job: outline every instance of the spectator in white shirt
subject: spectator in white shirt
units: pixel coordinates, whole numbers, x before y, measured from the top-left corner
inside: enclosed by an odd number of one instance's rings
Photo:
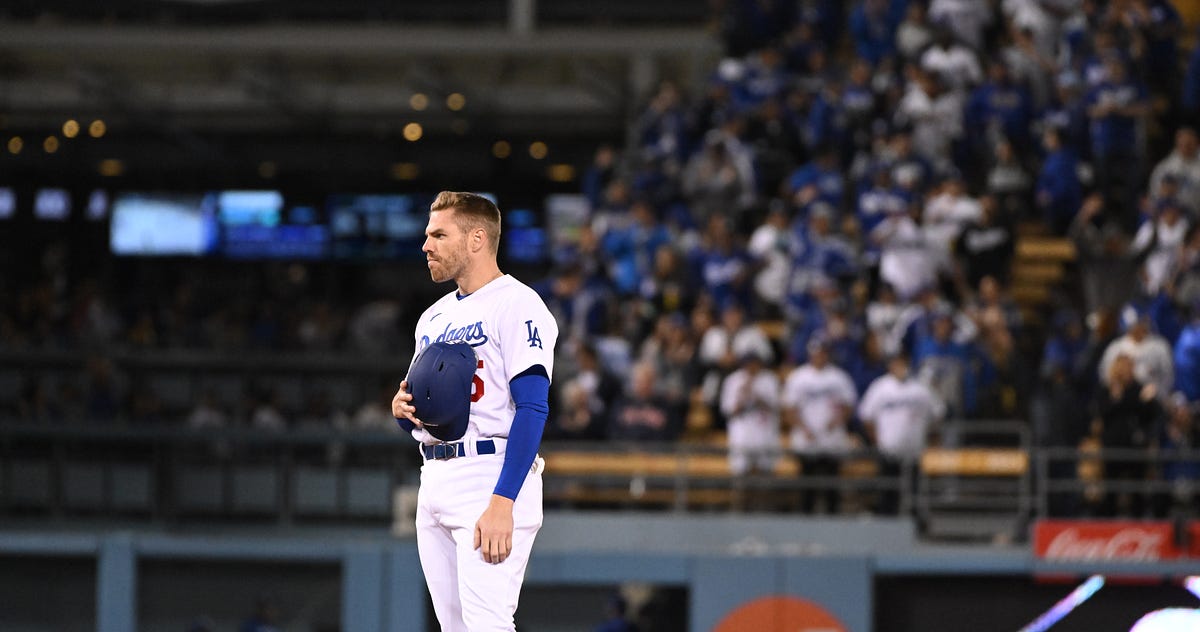
[[[859,402],[858,413],[881,456],[881,474],[888,476],[900,476],[903,471],[912,474],[915,465],[902,469],[902,462],[917,459],[926,447],[931,428],[940,422],[945,413],[944,405],[924,383],[910,377],[908,357],[898,353],[888,363],[888,373],[873,381]],[[895,513],[898,507],[899,490],[884,492],[880,508],[883,513]],[[911,486],[913,479],[900,478],[900,487]]]
[[[899,302],[894,289],[887,283],[879,283],[875,298],[866,306],[866,318],[868,329],[875,335],[876,339],[886,344],[892,337],[897,324],[906,306]]]
[[[880,267],[880,279],[893,287],[901,301],[909,301],[923,288],[934,285],[936,281],[937,259],[930,245],[928,236],[915,219],[905,212],[893,212],[868,235],[881,248]]]
[[[189,429],[197,430],[213,428],[225,428],[229,422],[229,416],[219,405],[214,391],[207,388],[202,394],[200,400],[190,413],[187,419],[187,425]]]
[[[286,430],[288,423],[281,410],[281,400],[277,391],[272,390],[259,401],[252,414],[250,424],[253,428],[263,430],[282,431]]]
[[[1183,214],[1175,200],[1163,200],[1155,204],[1150,218],[1142,224],[1135,236],[1132,245],[1133,251],[1146,256],[1142,266],[1142,283],[1146,295],[1154,296],[1170,281],[1173,274],[1178,268],[1182,256],[1184,244],[1192,224]]]
[[[1154,197],[1163,197],[1161,191],[1165,180],[1173,176],[1178,186],[1176,197],[1186,210],[1194,214],[1200,214],[1200,141],[1195,130],[1187,126],[1176,131],[1174,148],[1172,152],[1157,164],[1152,172],[1150,182],[1150,190]]]
[[[730,471],[738,477],[749,473],[772,473],[780,452],[779,397],[780,386],[778,377],[773,371],[766,369],[763,359],[758,353],[748,352],[740,358],[741,366],[727,377],[721,386],[720,408],[727,420],[727,430]]]
[[[921,56],[921,69],[937,75],[950,91],[961,92],[981,83],[983,77],[982,69],[974,52],[969,47],[955,41],[954,33],[943,28],[937,31],[934,44]]]
[[[396,422],[389,405],[389,398],[392,393],[391,384],[381,384],[377,394],[362,403],[353,414],[350,421],[350,427],[355,430],[373,431],[400,432],[400,427]]]
[[[917,57],[933,40],[934,34],[933,29],[928,19],[927,7],[921,2],[908,2],[905,19],[898,25],[895,36],[897,49],[905,60],[915,61]]]
[[[955,175],[946,179],[938,192],[930,197],[924,209],[923,224],[925,232],[929,239],[931,250],[936,254],[938,267],[944,271],[949,269],[951,249],[964,227],[982,219],[982,208],[979,201],[967,193],[965,184],[959,176]]]
[[[705,401],[711,404],[716,404],[721,380],[738,366],[739,359],[749,354],[755,354],[766,362],[771,362],[774,354],[769,339],[756,324],[747,324],[744,309],[734,300],[722,309],[719,325],[710,327],[704,332],[699,349],[699,359],[706,372],[703,385]]]
[[[943,81],[936,73],[917,69],[913,80],[897,106],[898,117],[901,122],[911,125],[913,147],[918,154],[943,169],[950,167],[952,145],[962,134],[963,99],[961,93],[945,89]]]
[[[810,339],[807,347],[809,362],[791,371],[784,384],[782,399],[782,416],[785,426],[790,429],[790,447],[797,454],[804,476],[836,477],[840,471],[841,457],[854,446],[846,427],[853,413],[857,398],[857,394],[851,378],[845,371],[830,362],[828,342],[820,332]],[[835,485],[827,485],[823,492],[827,513],[837,513],[839,506],[839,495]],[[806,513],[812,513],[818,496],[817,489],[805,488],[801,495],[801,509]]]
[[[949,33],[972,48],[978,50],[982,48],[984,43],[983,38],[984,31],[993,21],[992,8],[988,0],[931,0],[929,7],[929,17],[931,21],[941,26]]]
[[[1127,328],[1127,333],[1113,340],[1105,350],[1099,365],[1099,376],[1101,383],[1107,386],[1111,365],[1119,355],[1127,355],[1133,362],[1134,377],[1139,383],[1153,385],[1160,396],[1164,397],[1171,392],[1174,386],[1174,369],[1172,348],[1163,337],[1153,332],[1150,315],[1146,310],[1133,306],[1127,306],[1121,314],[1122,322]]]
[[[220,405],[214,389],[208,388],[202,394],[200,400],[189,414],[186,422],[189,429],[199,431],[222,429],[229,425],[229,415]],[[212,441],[209,448],[214,456],[220,459],[229,458],[231,451],[229,440],[222,438],[217,438]]]
[[[778,318],[782,313],[782,308],[788,285],[788,278],[791,271],[791,259],[790,255],[791,235],[788,226],[789,219],[786,204],[777,200],[770,207],[766,221],[751,234],[746,250],[758,261],[760,267],[754,278],[754,288],[756,295],[767,305],[769,317]]]

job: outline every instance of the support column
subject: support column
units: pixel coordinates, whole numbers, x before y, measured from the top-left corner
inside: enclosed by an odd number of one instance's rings
[[[426,588],[415,543],[410,541],[390,547],[386,553],[387,564],[386,573],[387,578],[385,595],[386,623],[384,630],[388,632],[404,632],[427,629]]]
[[[508,7],[508,28],[510,32],[515,35],[529,35],[534,31],[536,20],[536,0],[509,0]]]
[[[385,576],[383,551],[381,546],[359,545],[348,547],[344,555],[342,570],[342,629],[360,632],[383,632]]]
[[[101,632],[137,632],[137,567],[133,538],[129,535],[116,535],[100,539],[97,566],[96,609],[96,631]]]

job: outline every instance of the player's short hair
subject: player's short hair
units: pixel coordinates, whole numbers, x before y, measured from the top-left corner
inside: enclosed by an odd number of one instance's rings
[[[455,218],[459,228],[465,232],[481,226],[488,235],[490,246],[493,253],[498,251],[501,228],[501,215],[499,210],[493,202],[484,196],[467,192],[442,191],[436,197],[429,208],[431,212],[450,209],[456,211]]]

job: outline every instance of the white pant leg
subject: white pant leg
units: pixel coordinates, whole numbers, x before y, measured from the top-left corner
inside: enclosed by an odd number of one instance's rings
[[[455,540],[450,530],[440,524],[437,519],[436,498],[430,499],[427,495],[436,493],[422,484],[418,493],[418,503],[416,515],[417,544],[420,561],[436,616],[443,632],[468,632],[461,615],[461,607],[458,597],[457,553]]]
[[[511,631],[515,629],[513,620],[525,571],[535,538],[542,522],[542,482],[540,473],[529,473],[513,508],[514,531],[512,552],[501,564],[489,564],[483,560],[482,553],[474,548],[474,526],[490,501],[503,461],[503,455],[488,455],[427,463],[422,470],[422,487],[419,495],[418,534],[419,547],[423,530],[438,546],[430,551],[437,574],[432,579],[424,563],[426,553],[422,550],[422,560],[437,615],[444,631]],[[420,508],[422,496],[428,500],[429,517],[433,524],[422,527]],[[446,571],[442,565],[447,559],[442,552],[452,557],[456,565],[453,573]],[[457,577],[457,585],[446,594],[446,585],[451,577]],[[440,596],[434,596],[434,583],[439,585]],[[439,537],[435,527],[450,538]]]

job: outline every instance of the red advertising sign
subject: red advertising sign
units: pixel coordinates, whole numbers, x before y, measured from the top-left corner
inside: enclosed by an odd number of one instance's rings
[[[1188,526],[1188,556],[1193,557],[1200,558],[1200,521],[1191,521]]]
[[[1175,544],[1173,525],[1167,522],[1042,520],[1035,525],[1033,534],[1034,552],[1037,557],[1050,560],[1089,561],[1093,560],[1154,561],[1172,559],[1180,556],[1181,552]]]

